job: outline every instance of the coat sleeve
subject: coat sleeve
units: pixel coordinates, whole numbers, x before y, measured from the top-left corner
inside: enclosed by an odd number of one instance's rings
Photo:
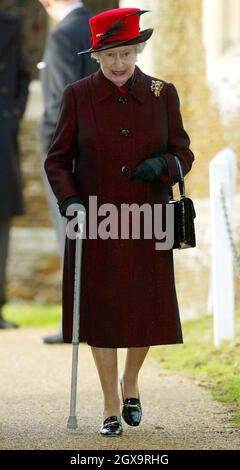
[[[77,121],[75,103],[73,93],[72,86],[68,85],[64,91],[60,112],[56,128],[44,167],[50,184],[59,204],[61,204],[66,198],[79,195],[77,189],[74,174],[74,160],[78,151],[77,140]]]
[[[169,186],[175,184],[178,180],[178,175],[174,155],[176,155],[179,159],[182,167],[183,175],[186,175],[191,169],[194,158],[193,154],[189,147],[190,143],[189,137],[184,128],[180,108],[180,103],[177,91],[173,84],[169,83],[168,86],[167,105],[168,123],[168,152],[162,155],[164,158],[168,166],[168,176],[161,176],[162,182]]]
[[[72,83],[80,79],[83,75],[83,61],[81,57],[77,56],[76,52],[73,49],[73,45],[71,41],[71,37],[67,35],[64,31],[59,28],[53,31],[49,34],[48,45],[49,55],[51,59],[51,74],[54,81],[54,88],[56,93],[61,96],[63,91],[67,85]],[[59,102],[58,104],[58,110],[59,108]]]
[[[46,94],[45,101],[45,108],[43,117],[39,126],[39,137],[45,154],[47,154],[51,143],[59,113],[63,92],[66,86],[80,79],[83,75],[83,61],[73,50],[73,44],[71,44],[71,38],[59,28],[57,28],[50,32],[48,36],[46,49],[47,53],[47,71],[43,70],[40,76],[43,77],[47,72],[47,77],[45,80],[47,89],[42,92]]]

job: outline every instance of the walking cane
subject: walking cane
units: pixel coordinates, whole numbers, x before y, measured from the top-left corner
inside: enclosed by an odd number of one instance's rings
[[[77,211],[78,231],[76,237],[75,260],[74,292],[73,319],[72,342],[72,363],[71,386],[70,411],[69,419],[68,417],[67,427],[71,429],[76,429],[78,426],[76,412],[77,383],[78,363],[79,330],[80,320],[80,300],[81,278],[81,271],[82,249],[82,241],[84,229],[85,212],[81,211]]]

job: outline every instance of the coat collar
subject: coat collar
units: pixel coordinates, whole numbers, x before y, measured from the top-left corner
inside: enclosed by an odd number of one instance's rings
[[[100,68],[96,73],[92,75],[92,80],[96,97],[97,97],[98,101],[102,101],[116,95],[119,92],[112,85],[110,81],[105,77]],[[127,93],[129,94],[139,101],[143,103],[146,97],[147,85],[146,75],[136,66],[136,81],[132,89]]]

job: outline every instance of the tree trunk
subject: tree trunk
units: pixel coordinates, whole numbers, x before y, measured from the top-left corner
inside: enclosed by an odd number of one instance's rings
[[[187,184],[188,191],[195,196],[199,197],[208,195],[208,164],[210,159],[222,148],[226,145],[223,134],[217,107],[211,102],[211,94],[205,79],[206,72],[205,55],[202,39],[202,0],[180,0],[161,0],[161,2],[156,2],[153,21],[154,31],[152,43],[155,69],[154,74],[158,77],[174,83],[178,90],[180,96],[185,124],[191,138],[193,151],[196,155],[197,164],[193,168]]]

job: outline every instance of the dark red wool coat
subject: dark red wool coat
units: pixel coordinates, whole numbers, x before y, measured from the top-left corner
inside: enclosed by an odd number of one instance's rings
[[[173,84],[164,82],[159,97],[151,88],[153,78],[146,75],[136,68],[136,83],[127,96],[127,103],[119,102],[120,93],[104,76],[100,71],[69,86],[65,89],[61,111],[55,134],[45,166],[49,181],[57,198],[60,203],[70,196],[79,195],[84,203],[88,215],[88,195],[98,195],[98,206],[103,203],[113,203],[119,208],[121,203],[136,203],[140,205],[146,203],[166,203],[168,199],[167,185],[177,181],[177,172],[173,155],[178,154],[185,175],[192,167],[193,155],[189,148],[189,138],[183,127],[177,92]],[[172,250],[164,251],[155,251],[155,239],[132,239],[84,240],[83,250],[80,319],[80,340],[97,347],[130,347],[183,342],[175,289]],[[71,342],[72,326],[74,262],[75,242],[67,239],[65,254],[63,282],[63,322],[65,342]],[[169,177],[150,184],[142,181],[131,181],[130,176],[133,169],[141,160],[159,154],[163,155],[168,165]],[[128,170],[122,171],[123,166],[127,166]],[[121,133],[126,129],[130,133]]]

